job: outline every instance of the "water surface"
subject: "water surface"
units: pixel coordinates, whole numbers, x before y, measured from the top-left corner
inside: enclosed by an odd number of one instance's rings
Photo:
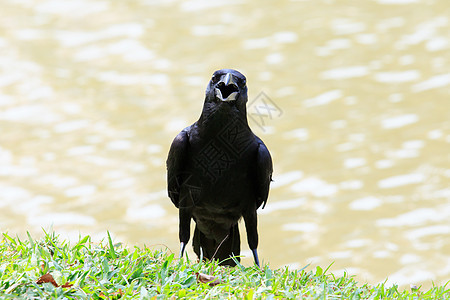
[[[446,0],[301,1],[262,2],[258,1],[158,1],[3,0],[0,16],[0,230],[23,236],[27,230],[37,236],[52,226],[62,237],[76,240],[79,233],[101,238],[108,229],[115,239],[130,244],[162,246],[177,252],[177,211],[167,197],[165,187],[165,159],[172,139],[183,127],[195,121],[200,114],[206,84],[214,70],[226,67],[239,69],[247,76],[249,88],[249,119],[254,132],[264,140],[271,151],[275,165],[274,180],[267,207],[259,213],[260,257],[274,268],[286,265],[295,268],[333,265],[331,269],[337,274],[346,271],[364,282],[377,283],[385,280],[402,285],[442,283],[450,278],[450,9]],[[251,255],[243,237],[244,263],[251,264]]]

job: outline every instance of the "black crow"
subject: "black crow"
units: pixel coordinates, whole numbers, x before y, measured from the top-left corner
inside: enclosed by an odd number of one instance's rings
[[[272,173],[272,162],[270,154],[264,143],[250,129],[247,121],[246,104],[248,100],[245,76],[236,70],[222,69],[214,73],[207,87],[203,109],[199,120],[179,133],[173,141],[168,155],[167,164],[168,195],[179,211],[179,223],[180,257],[182,257],[186,245],[190,237],[190,223],[193,218],[196,224],[193,239],[194,253],[208,259],[217,259],[224,265],[236,265],[230,256],[240,256],[240,239],[238,225],[239,218],[243,217],[246,227],[248,244],[253,253],[255,262],[259,267],[259,259],[257,253],[258,240],[257,223],[257,209],[267,202]]]

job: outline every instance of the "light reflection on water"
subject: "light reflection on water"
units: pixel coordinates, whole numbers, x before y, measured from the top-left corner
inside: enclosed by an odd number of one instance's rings
[[[357,274],[362,281],[406,284],[422,283],[426,286],[448,280],[450,272],[450,158],[449,154],[450,134],[450,66],[449,10],[446,0],[380,0],[348,5],[332,1],[288,1],[262,5],[255,1],[170,1],[163,4],[145,0],[126,3],[107,1],[73,1],[5,0],[0,15],[0,230],[21,234],[28,230],[37,235],[50,226],[66,237],[76,240],[79,232],[101,238],[108,229],[117,240],[146,245],[164,244],[174,251],[177,247],[177,212],[165,194],[165,161],[168,148],[175,134],[199,116],[206,84],[215,68],[230,67],[241,69],[248,77],[250,97],[268,96],[277,114],[252,117],[250,121],[254,130],[270,147],[275,163],[274,181],[267,207],[259,212],[260,248],[262,259],[275,267],[285,265],[301,268],[307,264],[327,266],[334,261],[333,271]],[[249,101],[249,114],[254,113],[254,102]],[[243,240],[243,254],[251,257]]]

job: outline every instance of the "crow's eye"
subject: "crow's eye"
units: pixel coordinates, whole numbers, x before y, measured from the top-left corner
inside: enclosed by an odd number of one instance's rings
[[[217,83],[219,81],[220,77],[220,76],[214,74],[211,79],[211,80],[213,83]]]
[[[239,79],[239,84],[241,87],[245,87],[246,85],[246,79],[241,79],[240,81]]]

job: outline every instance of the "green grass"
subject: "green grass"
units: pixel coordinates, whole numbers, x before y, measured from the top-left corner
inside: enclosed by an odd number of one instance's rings
[[[397,286],[385,287],[383,283],[376,286],[365,284],[359,284],[350,276],[336,277],[319,267],[312,271],[301,270],[291,271],[286,268],[272,270],[266,265],[261,268],[239,266],[231,268],[218,266],[217,262],[202,262],[186,259],[179,260],[166,250],[157,250],[135,247],[131,249],[112,242],[110,235],[102,243],[93,243],[89,236],[81,237],[75,245],[59,240],[55,233],[47,233],[42,240],[34,240],[30,235],[24,240],[4,234],[0,244],[0,299],[188,299],[192,298],[203,299],[211,298],[216,299],[450,299],[450,289],[445,286],[434,287],[427,291],[415,290],[400,290]],[[203,274],[212,276],[220,283],[213,285],[202,282]],[[54,284],[46,282],[45,278],[54,278]]]

